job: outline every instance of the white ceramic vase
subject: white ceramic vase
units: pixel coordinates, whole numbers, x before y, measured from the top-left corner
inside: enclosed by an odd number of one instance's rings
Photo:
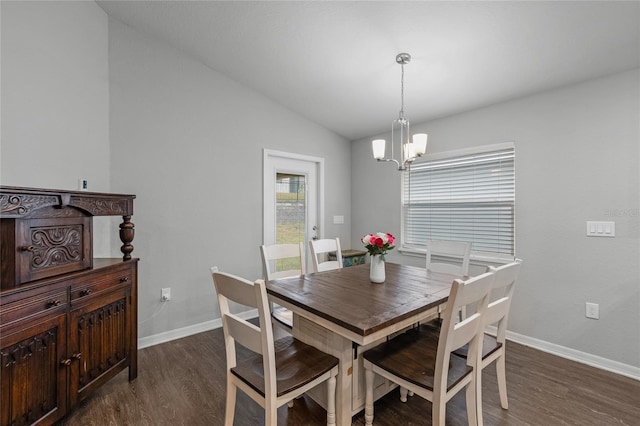
[[[382,261],[381,255],[372,255],[370,263],[370,281],[374,283],[383,283],[385,280],[385,263],[383,259]]]

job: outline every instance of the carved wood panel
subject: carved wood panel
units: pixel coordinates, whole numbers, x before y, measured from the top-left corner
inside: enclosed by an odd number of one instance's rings
[[[70,350],[74,353],[80,354],[78,366],[73,366],[71,377],[71,401],[72,405],[83,398],[86,393],[90,393],[93,386],[109,378],[115,372],[120,371],[127,366],[130,348],[128,306],[130,299],[130,287],[116,292],[107,298],[103,296],[99,301],[106,304],[96,307],[94,303],[78,309],[72,310],[70,318],[71,334]]]
[[[51,328],[42,331],[42,325],[30,331],[36,333],[25,339],[24,337],[30,330],[20,333],[19,341],[13,342],[4,336],[1,342],[0,357],[0,381],[2,400],[2,408],[0,418],[0,425],[28,425],[48,417],[54,420],[63,415],[66,410],[66,386],[67,368],[59,363],[64,357],[66,346],[66,316],[62,315],[56,318],[48,324]]]
[[[34,195],[12,194],[0,194],[0,212],[6,217],[20,217],[27,216],[34,211],[49,206],[54,206],[60,204],[58,197],[51,195]]]
[[[54,266],[82,260],[83,252],[82,230],[82,225],[76,224],[71,225],[47,227],[43,228],[32,228],[30,231],[30,241],[32,249],[31,264],[30,266],[32,270]]]
[[[1,288],[6,289],[16,287],[35,280],[78,270],[86,269],[92,267],[92,245],[91,236],[92,222],[90,217],[81,216],[77,217],[19,220],[8,219],[2,221],[2,246],[0,250],[2,257],[2,267]]]

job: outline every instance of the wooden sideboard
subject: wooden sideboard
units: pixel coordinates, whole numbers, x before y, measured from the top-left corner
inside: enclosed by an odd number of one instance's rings
[[[129,381],[137,377],[137,275],[138,259],[131,257],[134,226],[131,222],[134,195],[112,194],[1,186],[0,191],[0,253],[2,257],[0,295],[0,425],[51,424],[65,415],[90,393],[124,369],[129,368]],[[122,244],[123,258],[92,259],[92,216],[122,216],[119,234]]]

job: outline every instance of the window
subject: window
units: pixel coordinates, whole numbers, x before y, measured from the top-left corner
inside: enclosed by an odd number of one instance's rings
[[[512,143],[489,146],[472,151],[458,151],[428,157],[427,161],[415,162],[403,177],[403,193],[402,242],[404,248],[425,248],[428,239],[471,241],[474,254],[495,257],[511,257],[515,256],[514,224],[515,196],[515,176],[514,169],[515,151]]]
[[[305,188],[305,176],[286,173],[276,173],[276,237],[275,242],[278,244],[296,244],[300,242],[305,242],[305,233],[306,229],[305,225],[306,215]],[[300,257],[295,258],[290,258],[280,259],[275,262],[275,271],[283,271],[287,270],[300,269]]]

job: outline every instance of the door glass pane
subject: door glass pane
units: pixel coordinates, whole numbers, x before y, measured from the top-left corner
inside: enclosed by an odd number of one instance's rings
[[[305,231],[306,225],[305,176],[280,173],[276,174],[276,243],[279,244],[291,243],[295,244],[306,241]],[[296,269],[300,269],[300,263],[298,258],[286,259],[277,261],[276,271]]]

